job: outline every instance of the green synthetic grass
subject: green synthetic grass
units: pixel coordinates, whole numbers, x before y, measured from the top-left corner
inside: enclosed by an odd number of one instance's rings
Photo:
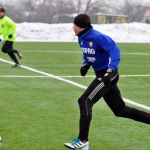
[[[63,143],[70,141],[71,138],[78,136],[78,128],[79,112],[77,100],[84,90],[55,79],[49,78],[4,78],[0,77],[0,134],[3,140],[3,144],[0,146],[0,150],[65,150]],[[90,138],[90,150],[150,150],[150,126],[146,124],[140,123],[127,119],[116,118],[102,99],[93,107],[93,119],[91,124],[89,140]],[[79,75],[79,70],[82,63],[82,55],[77,43],[33,43],[16,43],[15,47],[21,49],[23,54],[22,64],[48,73],[61,76],[64,75]],[[150,49],[150,44],[117,44],[121,49],[122,55],[122,59],[120,67],[120,74],[123,75],[150,74]],[[121,78],[118,84],[124,97],[145,105],[150,106],[150,77],[127,77],[125,78]],[[23,69],[12,69],[9,64],[0,62],[0,75],[42,75]],[[91,82],[93,78],[70,78],[68,79],[86,86]],[[1,53],[0,57],[9,60],[8,55]],[[130,53],[148,53],[149,55],[129,54]],[[87,75],[93,75],[92,68]],[[66,51],[75,52],[80,52],[78,53],[70,53]]]

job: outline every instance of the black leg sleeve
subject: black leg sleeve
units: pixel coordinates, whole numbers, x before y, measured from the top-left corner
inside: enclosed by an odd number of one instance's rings
[[[150,124],[150,114],[146,112],[138,110],[138,109],[133,108],[126,106],[121,96],[119,88],[118,88],[116,84],[104,97],[103,95],[104,99],[108,105],[114,113],[116,116],[121,117],[129,118],[137,121],[145,123]]]
[[[6,41],[3,46],[2,48],[2,52],[7,53],[8,53],[8,54],[13,61],[17,64],[19,64],[19,63],[15,55],[15,53],[19,53],[15,50],[13,50],[13,42],[9,41]]]
[[[10,57],[15,63],[15,64],[19,64],[19,63],[14,53],[8,53],[8,54]]]
[[[79,136],[78,138],[83,141],[85,140],[86,141],[88,140],[88,136],[90,125],[90,124],[92,117],[92,108],[95,103],[102,97],[107,93],[109,92],[109,91],[112,87],[112,85],[116,84],[119,78],[119,74],[112,82],[111,85],[107,86],[106,86],[102,80],[102,78],[106,71],[101,71],[96,73],[97,78],[91,83],[87,89],[79,99],[78,102],[79,102],[80,112],[80,122],[79,124],[80,128],[79,132]]]
[[[89,132],[90,124],[92,117],[92,108],[95,103],[109,90],[109,88],[105,86],[103,82],[98,80],[99,79],[95,79],[90,85],[87,89],[79,99],[78,101],[80,109],[80,115],[79,128],[80,126],[79,132],[79,136],[78,138],[82,141],[88,141],[88,136]]]

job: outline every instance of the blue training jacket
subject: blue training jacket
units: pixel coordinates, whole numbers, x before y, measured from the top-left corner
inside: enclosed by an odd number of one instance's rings
[[[83,65],[88,65],[93,67],[94,69],[94,71],[98,71],[106,69],[110,69],[117,70],[119,66],[120,60],[120,50],[117,46],[115,42],[108,36],[97,31],[93,29],[92,25],[91,27],[82,31],[78,36],[78,40],[81,50],[82,48],[83,54]]]

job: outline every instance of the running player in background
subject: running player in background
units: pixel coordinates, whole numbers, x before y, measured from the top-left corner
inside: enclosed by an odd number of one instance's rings
[[[2,52],[7,53],[14,62],[16,64],[12,66],[15,67],[20,67],[19,61],[17,60],[16,55],[21,59],[22,55],[21,54],[18,50],[14,50],[13,47],[13,45],[16,40],[15,33],[16,29],[16,25],[14,21],[12,19],[5,15],[5,10],[4,8],[0,8],[0,35],[4,36],[3,37],[4,42],[2,48]]]

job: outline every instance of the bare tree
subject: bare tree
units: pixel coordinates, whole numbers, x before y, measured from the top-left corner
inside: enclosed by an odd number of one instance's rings
[[[129,22],[138,21],[138,15],[136,15],[140,13],[138,12],[143,10],[140,8],[143,8],[139,6],[141,6],[141,0],[124,0],[124,4],[122,8],[121,8],[119,12],[124,14],[128,16],[128,20]]]
[[[37,22],[41,22],[52,23],[53,19],[53,17],[56,13],[56,9],[55,5],[56,5],[54,0],[48,1],[50,0],[43,0],[43,3],[39,3],[41,4],[37,5],[36,12],[36,20]]]
[[[77,3],[77,8],[75,7],[77,11],[76,11],[77,13],[78,15],[81,10],[81,4],[82,6],[81,0],[78,0]]]
[[[72,5],[74,9],[74,12],[78,14],[82,12],[83,13],[89,13],[90,9],[91,9],[95,6],[93,5],[97,5],[95,4],[100,0],[79,0],[73,1],[75,0],[70,0],[70,2]]]
[[[102,13],[109,13],[110,9],[114,8],[113,7],[113,5],[110,5],[110,1],[108,0],[98,0],[94,2],[92,2],[91,6],[93,6],[89,8],[88,11],[89,14]]]
[[[65,16],[73,14],[86,13],[92,15],[90,14],[101,13],[113,13],[124,14],[128,16],[130,22],[134,21],[138,21],[142,16],[144,11],[144,9],[141,5],[141,0],[124,0],[122,5],[116,5],[118,1],[118,0],[67,0],[39,0],[41,1],[33,0],[25,0],[21,2],[23,3],[16,3],[18,4],[14,6],[12,10],[12,5],[10,6],[6,6],[7,11],[9,15],[16,19],[17,22],[25,21],[32,22],[42,22],[53,23],[53,22],[57,17],[57,22],[59,21],[59,17],[57,16]]]
[[[98,2],[98,0],[87,0],[86,4],[84,5],[86,5],[85,8],[84,13],[90,12],[88,11],[93,8]]]
[[[77,14],[81,13],[85,13],[89,14],[99,12],[104,12],[107,7],[107,10],[109,6],[110,8],[108,1],[110,0],[75,0],[77,1],[73,0],[69,0],[69,2],[72,6],[73,8],[73,12],[75,12]]]

